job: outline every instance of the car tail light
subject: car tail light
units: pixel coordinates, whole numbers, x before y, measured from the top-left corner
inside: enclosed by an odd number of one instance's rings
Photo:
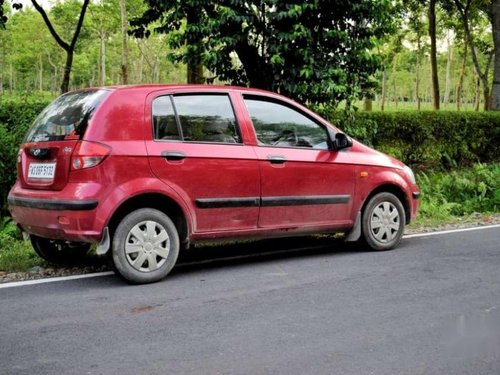
[[[110,147],[98,143],[86,141],[80,141],[76,146],[71,158],[71,170],[80,170],[96,166],[102,162],[110,153],[111,150]]]

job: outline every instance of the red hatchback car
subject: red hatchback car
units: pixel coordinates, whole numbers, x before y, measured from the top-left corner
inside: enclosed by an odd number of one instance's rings
[[[196,85],[149,85],[99,88],[72,92],[59,97],[38,116],[20,148],[17,162],[18,178],[7,199],[12,217],[30,237],[34,248],[40,256],[52,262],[60,262],[87,252],[91,243],[98,243],[97,252],[103,254],[109,251],[117,272],[132,283],[153,282],[164,278],[174,266],[180,250],[195,242],[226,238],[285,236],[323,232],[345,232],[347,241],[362,240],[369,247],[376,250],[391,249],[400,242],[405,225],[416,216],[419,192],[412,170],[402,163],[353,140],[323,119],[297,103],[274,93],[246,88]]]

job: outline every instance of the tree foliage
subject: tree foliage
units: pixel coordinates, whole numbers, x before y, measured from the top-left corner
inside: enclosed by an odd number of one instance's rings
[[[123,84],[123,34],[119,3],[125,1],[129,20],[134,19],[134,34],[148,38],[128,38],[129,57],[128,83],[185,83],[187,65],[189,82],[230,83],[264,88],[290,95],[300,101],[337,103],[344,98],[348,102],[360,96],[378,100],[380,108],[389,109],[413,108],[428,109],[433,97],[428,9],[430,0],[391,1],[390,5],[383,2],[299,1],[280,2],[268,0],[264,1],[153,0],[91,0],[74,51],[70,89],[99,85]],[[452,102],[459,109],[479,109],[484,102],[485,92],[492,92],[493,103],[500,103],[500,52],[492,53],[500,44],[498,21],[498,0],[436,0],[436,23],[438,78],[443,91],[440,96],[442,107],[449,109]],[[2,15],[8,18],[5,28],[0,28],[0,100],[12,94],[50,91],[54,96],[63,79],[66,52],[57,44],[40,16],[27,0],[22,10],[16,10],[18,0],[0,0],[3,4]],[[84,0],[62,0],[46,7],[46,12],[62,41],[71,41]],[[473,47],[469,46],[463,19],[457,5],[467,6],[467,22]],[[478,71],[487,79],[480,79]]]
[[[131,23],[135,26],[134,35],[138,37],[149,36],[145,26],[158,22],[155,32],[171,33],[170,44],[179,51],[171,56],[174,60],[187,63],[192,59],[200,56],[204,65],[217,79],[240,85],[246,85],[280,92],[302,102],[325,103],[337,103],[343,100],[350,101],[359,96],[362,91],[371,85],[371,77],[379,65],[379,57],[372,53],[378,38],[390,31],[392,26],[392,2],[384,0],[330,1],[316,0],[312,1],[242,0],[224,0],[216,3],[204,0],[147,0],[149,8],[142,16]],[[198,22],[183,22],[192,9],[197,9]]]

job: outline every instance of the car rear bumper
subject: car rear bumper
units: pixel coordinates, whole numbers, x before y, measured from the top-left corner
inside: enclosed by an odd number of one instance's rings
[[[30,208],[49,210],[59,211],[64,210],[74,211],[74,210],[78,211],[83,210],[83,211],[92,210],[96,208],[98,204],[98,200],[86,200],[82,201],[72,200],[59,200],[43,199],[20,197],[16,197],[12,195],[8,195],[8,202],[9,206],[20,206]]]
[[[11,191],[8,197],[9,209],[14,220],[25,232],[46,238],[72,241],[99,242],[102,236],[104,224],[99,218],[100,205],[98,200],[94,198],[79,198],[77,192],[81,192],[77,186],[70,186],[63,192],[58,192],[60,199],[56,199],[40,196],[45,194],[21,188],[16,184]]]

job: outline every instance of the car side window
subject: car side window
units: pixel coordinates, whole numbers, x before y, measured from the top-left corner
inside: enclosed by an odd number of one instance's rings
[[[170,96],[160,96],[162,97],[155,98],[152,104],[152,112],[154,135],[154,140],[182,140],[179,131],[171,98]]]
[[[231,103],[229,96],[225,94],[194,94],[184,95],[173,95],[173,100],[181,128],[184,141],[199,142],[230,143],[241,143],[241,139],[237,131],[235,115]]]
[[[302,113],[286,104],[264,98],[249,96],[244,96],[245,103],[253,124],[259,144],[263,146],[286,147],[294,147],[320,149],[328,150],[328,135],[326,129]]]

